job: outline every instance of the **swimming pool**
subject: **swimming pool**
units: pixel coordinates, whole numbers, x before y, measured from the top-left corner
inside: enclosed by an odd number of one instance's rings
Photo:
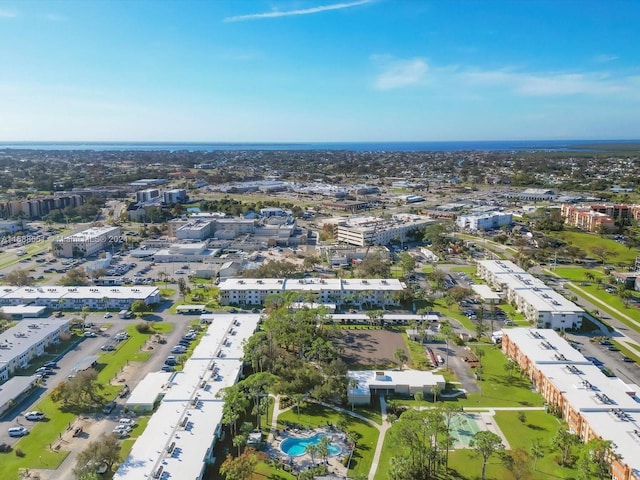
[[[305,454],[306,450],[309,445],[314,445],[319,444],[322,438],[327,435],[322,434],[317,434],[313,436],[304,438],[298,437],[290,437],[281,442],[280,449],[287,455],[295,457]],[[328,451],[330,456],[334,456],[340,454],[342,450],[339,446],[331,442],[328,446]]]

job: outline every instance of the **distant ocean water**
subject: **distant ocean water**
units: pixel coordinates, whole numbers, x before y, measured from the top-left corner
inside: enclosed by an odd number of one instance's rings
[[[467,151],[591,151],[607,150],[602,145],[611,147],[631,145],[637,150],[640,140],[521,140],[517,141],[443,141],[421,142],[347,142],[325,143],[228,143],[134,142],[0,142],[0,149],[67,151],[209,151],[228,151],[287,150],[294,151],[317,150],[342,150],[362,152],[372,151],[438,151],[442,152]]]

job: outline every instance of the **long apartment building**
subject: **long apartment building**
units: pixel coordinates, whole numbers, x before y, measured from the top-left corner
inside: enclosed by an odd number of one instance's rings
[[[55,240],[52,244],[53,251],[57,256],[69,258],[88,257],[104,250],[111,244],[121,241],[121,231],[120,227],[92,227]]]
[[[75,194],[61,194],[57,195],[36,197],[22,200],[13,200],[8,202],[4,205],[6,214],[9,217],[38,218],[55,210],[60,210],[69,207],[75,208],[81,206],[84,202],[84,196]]]
[[[32,359],[44,354],[47,347],[60,341],[60,334],[69,330],[69,321],[62,319],[48,319],[46,320],[23,321],[0,334],[0,383],[7,381],[16,370],[27,367]]]
[[[486,260],[477,262],[477,273],[491,287],[502,292],[508,302],[514,305],[531,322],[538,327],[558,329],[581,328],[584,310],[512,262],[500,260]]]
[[[148,305],[159,303],[161,299],[159,288],[154,286],[137,286],[131,287],[111,286],[0,286],[0,306],[17,306],[22,305],[41,306],[57,310],[80,310],[85,306],[97,310],[115,310],[128,309],[136,300],[142,300]]]
[[[230,278],[219,283],[220,301],[221,305],[262,305],[270,295],[288,292],[296,292],[299,300],[305,300],[312,297],[314,301],[318,303],[338,305],[345,303],[385,307],[397,304],[393,294],[406,289],[406,285],[397,279],[325,279],[315,278],[293,279],[266,279]]]
[[[632,219],[636,221],[640,219],[640,205],[614,204],[592,204],[586,205],[564,204],[561,207],[561,213],[567,224],[586,231],[595,232],[602,230],[610,230],[615,228],[615,222],[618,220],[627,221]]]
[[[613,442],[611,475],[614,480],[640,480],[640,401],[634,387],[627,385],[618,378],[609,378],[553,330],[516,328],[503,330],[502,345],[503,353],[518,363],[550,406],[557,410],[569,426],[570,430],[586,442],[593,438],[599,438]]]
[[[355,216],[336,220],[335,237],[337,241],[357,246],[380,245],[387,245],[393,240],[407,241],[409,235],[412,231],[424,228],[432,224],[436,221],[430,217],[410,214],[396,214],[390,219],[386,219],[378,217],[366,216]]]
[[[260,319],[258,314],[218,314],[206,316],[210,325],[181,371],[173,373],[155,372],[148,375],[132,392],[126,403],[131,410],[157,408],[151,417],[144,431],[132,446],[130,453],[114,475],[115,480],[140,480],[173,478],[201,480],[204,476],[207,465],[215,463],[215,447],[223,432],[222,424],[224,399],[220,394],[224,388],[234,385],[241,377],[243,369],[244,343],[255,331]]]

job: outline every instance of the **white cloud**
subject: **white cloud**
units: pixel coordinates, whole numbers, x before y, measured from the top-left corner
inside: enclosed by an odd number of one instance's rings
[[[424,59],[418,57],[410,59],[400,60],[394,60],[387,57],[373,56],[372,59],[377,62],[382,64],[382,70],[375,80],[374,87],[379,90],[388,90],[423,84],[428,70],[428,65]]]
[[[4,9],[0,9],[0,18],[15,18],[18,16],[16,12]]]
[[[223,20],[226,22],[234,22],[272,18],[276,18],[290,16],[306,15],[320,13],[328,11],[344,9],[368,4],[373,2],[375,0],[360,0],[352,2],[333,4],[309,8],[284,11],[276,11],[252,14],[228,17]]]
[[[489,71],[471,71],[460,73],[459,77],[465,82],[474,85],[479,85],[505,87],[516,93],[526,96],[555,96],[578,95],[608,95],[620,93],[629,93],[637,82],[637,77],[613,77],[606,72],[570,73],[526,73],[516,72],[510,69]]]
[[[616,55],[604,54],[600,54],[593,57],[593,61],[597,63],[606,63],[615,61],[619,59],[620,58]]]

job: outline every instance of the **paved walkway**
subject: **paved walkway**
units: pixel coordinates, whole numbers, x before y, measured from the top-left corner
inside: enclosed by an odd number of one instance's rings
[[[387,419],[387,404],[384,397],[380,397],[380,402],[382,418],[382,425],[374,424],[379,431],[379,436],[374,455],[368,476],[368,480],[374,480],[379,463],[381,453],[386,435],[387,432],[391,426]]]

